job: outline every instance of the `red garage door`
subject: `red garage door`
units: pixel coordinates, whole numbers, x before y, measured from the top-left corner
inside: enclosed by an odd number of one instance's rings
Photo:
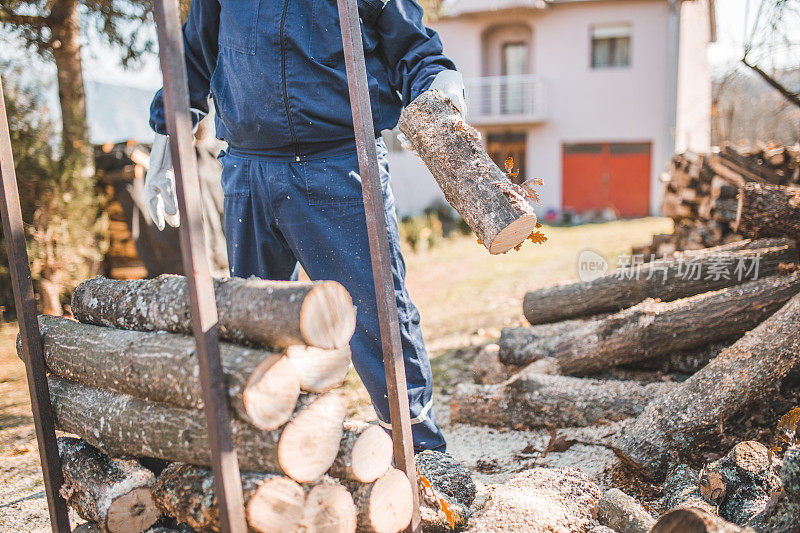
[[[581,144],[564,144],[563,152],[562,208],[580,213],[611,208],[621,217],[645,216],[649,214],[651,163],[651,143],[583,143]]]

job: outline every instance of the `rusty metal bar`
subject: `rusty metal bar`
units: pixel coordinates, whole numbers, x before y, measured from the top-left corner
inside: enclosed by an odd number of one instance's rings
[[[240,474],[236,451],[233,446],[227,397],[219,355],[218,320],[214,290],[206,248],[203,225],[201,193],[194,147],[189,105],[188,86],[178,0],[156,0],[154,4],[159,46],[159,53],[164,80],[164,103],[181,220],[180,237],[183,265],[189,288],[193,332],[195,339],[203,393],[204,408],[207,425],[222,532],[243,533],[247,531]]]
[[[0,79],[0,174],[2,185],[0,192],[0,211],[17,314],[23,354],[40,459],[52,530],[57,533],[69,532],[70,528],[66,504],[58,492],[63,483],[63,477],[56,439],[54,418],[51,404],[36,308],[17,185],[2,84]]]
[[[359,15],[356,0],[337,0],[344,48],[344,53],[363,194],[372,265],[378,310],[383,356],[386,373],[395,461],[397,468],[405,472],[413,486],[413,515],[408,531],[421,531],[416,473],[407,386],[389,249],[385,211],[379,172],[376,143]]]

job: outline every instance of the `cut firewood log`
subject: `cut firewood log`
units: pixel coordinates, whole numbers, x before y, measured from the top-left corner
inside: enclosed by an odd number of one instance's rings
[[[355,329],[355,312],[351,297],[342,285],[332,281],[310,282],[292,282],[234,278],[214,281],[219,320],[220,338],[239,343],[285,348],[296,343],[330,349],[347,346]],[[117,281],[99,277],[82,282],[72,294],[72,313],[80,322],[98,325],[137,330],[161,330],[179,333],[192,333],[187,285],[184,276],[165,275],[154,279],[129,281]]]
[[[351,491],[357,512],[357,531],[364,533],[396,533],[406,528],[412,518],[412,489],[411,484],[404,473],[394,468],[386,472],[378,479],[371,483],[362,483],[350,481],[345,482],[346,486]]]
[[[677,387],[675,383],[654,383],[645,385],[631,381],[600,380],[524,372],[504,383],[495,385],[460,384],[451,398],[451,422],[510,428],[525,428],[589,426],[599,422],[620,420],[638,415],[650,401]]]
[[[506,380],[519,370],[517,367],[501,363],[499,359],[499,346],[496,344],[490,344],[481,348],[476,355],[472,364],[472,374],[473,382],[477,384],[495,384],[500,383]]]
[[[581,470],[573,467],[558,467],[556,468],[535,468],[521,472],[492,492],[491,498],[480,515],[470,521],[470,531],[481,532],[516,532],[537,533],[574,532],[588,530],[594,522],[598,504],[602,494],[600,487]]]
[[[402,113],[398,124],[434,177],[449,203],[462,217],[491,254],[503,253],[521,244],[537,230],[537,220],[531,201],[530,190],[513,183],[509,178],[492,160],[483,147],[480,135],[474,128],[466,124],[458,111],[441,90],[424,91]]]
[[[158,477],[154,491],[156,503],[164,513],[175,518],[179,522],[184,523],[196,530],[221,532],[221,529],[214,476],[210,469],[181,463],[172,463]],[[306,500],[305,494],[300,485],[288,478],[280,475],[249,472],[241,473],[246,519],[250,530],[265,533],[277,531],[295,531],[301,522]]]
[[[310,346],[294,345],[287,348],[285,353],[287,358],[295,369],[299,380],[299,385],[302,390],[314,393],[324,393],[342,384],[345,379],[351,364],[351,352],[348,345],[337,349],[323,349]]]
[[[355,533],[357,524],[356,510],[352,495],[344,486],[334,479],[328,476],[322,476],[320,479],[303,487],[307,495],[302,521],[299,530],[304,533]]]
[[[700,509],[694,508],[680,508],[668,512],[659,519],[650,533],[755,533],[754,529],[741,527]]]
[[[660,370],[666,373],[674,373],[693,374],[702,368],[723,351],[733,344],[737,338],[734,338],[710,344],[699,348],[661,355],[655,358],[648,360],[639,361],[626,366],[626,368],[636,368],[656,370]]]
[[[699,473],[687,465],[681,464],[670,469],[663,485],[663,492],[664,496],[662,502],[664,509],[671,510],[681,508],[697,508],[712,514],[717,514],[717,507],[706,501],[700,493],[699,480]]]
[[[800,522],[800,447],[794,446],[787,449],[782,461],[781,474],[782,491],[773,495],[769,504],[757,515],[753,517],[747,525],[759,531],[766,531],[772,533],[797,533]]]
[[[113,533],[139,533],[145,531],[157,522],[161,514],[153,500],[152,493],[155,477],[151,472],[134,461],[113,459],[81,439],[61,436],[57,441],[65,481],[59,492],[67,503],[80,517],[98,524],[105,531]]]
[[[787,239],[766,239],[749,242],[734,250],[724,247],[710,248],[700,252],[679,254],[672,258],[653,261],[609,274],[589,282],[571,281],[547,287],[526,293],[523,303],[523,311],[527,320],[534,325],[607,312],[615,312],[636,304],[648,298],[657,298],[665,302],[738,284],[753,276],[738,275],[733,271],[741,263],[746,269],[758,260],[758,275],[762,277],[778,273],[779,264],[797,262],[797,249],[795,243]],[[726,276],[706,276],[707,271],[715,266],[727,265],[730,273]],[[700,269],[703,274],[699,276],[691,275],[690,269]]]
[[[616,488],[612,488],[604,493],[599,503],[597,519],[602,524],[607,526],[620,533],[649,533],[656,521],[651,514],[640,505],[635,499]]]
[[[560,335],[567,334],[584,328],[595,321],[600,320],[611,315],[605,314],[586,319],[573,319],[552,323],[538,324],[533,326],[513,327],[502,328],[499,343],[498,358],[501,364],[508,366],[512,372],[518,370],[516,367],[529,363],[531,355],[530,346],[535,345],[541,345],[550,349],[555,349],[555,344]]]
[[[39,317],[44,355],[49,370],[58,376],[89,385],[132,395],[143,399],[188,408],[202,408],[202,391],[193,337],[162,332],[138,332],[83,324],[64,318],[44,315]],[[240,418],[262,429],[271,430],[282,426],[291,417],[300,393],[299,382],[293,365],[280,355],[227,343],[220,343],[220,355],[231,406]]]
[[[370,424],[358,421],[347,421],[345,426],[338,454],[331,467],[330,474],[338,478],[366,483],[373,482],[386,472],[391,466],[393,455],[393,447],[391,439],[383,428],[375,424]]]
[[[415,455],[418,489],[420,496],[420,510],[423,530],[427,533],[445,533],[465,529],[470,515],[470,507],[475,498],[476,488],[470,474],[457,460],[447,453],[427,450]]]
[[[800,290],[800,271],[782,275],[778,275],[665,303],[649,300],[601,320],[587,322],[587,326],[549,338],[535,340],[525,350],[517,349],[515,363],[525,363],[521,355],[526,354],[529,361],[550,357],[554,358],[563,374],[584,375],[612,367],[698,347],[742,334],[767,318]],[[513,362],[504,359],[501,351],[500,358],[505,363]]]
[[[703,468],[700,474],[700,491],[705,500],[719,507],[719,515],[735,524],[746,524],[756,515],[764,510],[772,494],[781,489],[781,480],[773,468],[771,453],[767,447],[757,441],[746,441],[738,444],[725,456]]]
[[[54,412],[58,429],[82,436],[85,440],[114,457],[127,456],[148,457],[199,465],[210,465],[211,459],[204,414],[197,410],[174,407],[139,399],[128,395],[87,386],[52,376],[48,380]],[[270,431],[261,431],[248,424],[232,420],[231,427],[241,469],[253,471],[282,472],[299,482],[313,481],[329,469],[338,451],[345,409],[341,398],[333,399],[329,393],[307,407],[282,428]]]
[[[752,401],[761,397],[769,386],[786,376],[798,363],[796,355],[800,349],[800,295],[794,297],[778,311],[714,359],[706,366],[677,387],[653,400],[630,426],[626,427],[613,443],[618,455],[637,467],[649,478],[663,479],[670,457],[685,451],[704,438],[714,434],[722,423]]]
[[[775,185],[747,184],[739,192],[738,201],[734,231],[749,237],[788,237],[795,240],[800,240],[800,188]]]

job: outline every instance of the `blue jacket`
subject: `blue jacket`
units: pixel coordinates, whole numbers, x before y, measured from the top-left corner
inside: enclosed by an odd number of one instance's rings
[[[311,154],[353,142],[354,135],[336,0],[193,0],[188,19],[183,28],[190,101],[195,122],[207,114],[209,93],[215,102],[217,136],[237,149],[269,155]],[[455,70],[454,64],[443,55],[442,44],[437,34],[423,25],[421,8],[415,0],[358,0],[363,35],[375,133],[396,126],[401,109],[427,88],[441,70]],[[160,90],[152,102],[150,124],[157,133],[167,134],[162,95]]]

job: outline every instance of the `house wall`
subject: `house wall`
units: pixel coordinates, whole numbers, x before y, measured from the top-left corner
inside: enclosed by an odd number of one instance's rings
[[[688,150],[699,152],[709,151],[711,142],[711,121],[710,114],[712,95],[712,86],[707,57],[703,52],[711,37],[708,0],[696,0],[682,3],[681,16],[676,124],[675,140],[677,153]]]
[[[496,74],[499,68],[484,51],[484,33],[500,25],[526,24],[531,30],[530,70],[545,81],[547,117],[542,123],[522,127],[482,128],[484,136],[493,131],[525,131],[527,135],[526,167],[528,175],[544,178],[544,185],[540,191],[545,210],[561,210],[562,149],[563,143],[631,141],[652,143],[651,192],[651,211],[655,213],[660,203],[661,188],[657,180],[671,154],[666,132],[668,2],[656,0],[629,0],[605,2],[571,2],[540,9],[532,8],[507,9],[438,20],[431,26],[440,33],[447,53],[466,78]],[[695,0],[683,14],[681,57],[682,64],[679,77],[679,119],[675,134],[681,142],[693,146],[707,145],[710,86],[704,48],[708,38],[708,18],[701,11],[704,0]],[[591,69],[591,25],[631,23],[631,61],[629,67]],[[399,210],[403,211],[411,202],[403,201],[403,192],[415,196],[415,203],[421,205],[428,201],[414,192],[421,183],[432,178],[405,154],[391,153],[391,161]]]

